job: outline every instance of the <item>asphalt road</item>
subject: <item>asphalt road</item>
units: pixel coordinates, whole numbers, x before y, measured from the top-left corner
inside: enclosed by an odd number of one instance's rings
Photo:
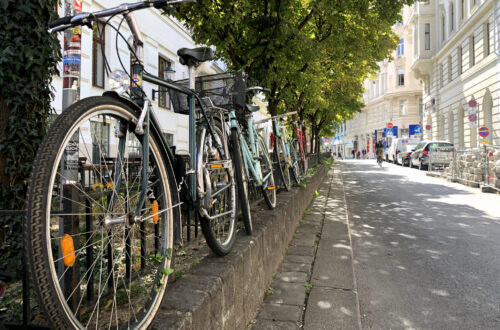
[[[348,160],[343,162],[343,174],[354,255],[354,265],[360,308],[361,321],[363,329],[500,329],[500,195],[486,194],[475,189],[425,176],[423,172],[386,163],[380,169],[374,160]]]

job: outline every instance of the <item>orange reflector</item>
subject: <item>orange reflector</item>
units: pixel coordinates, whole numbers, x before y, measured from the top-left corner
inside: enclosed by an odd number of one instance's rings
[[[61,240],[61,250],[62,252],[64,265],[68,267],[72,267],[75,263],[76,258],[74,250],[74,246],[72,237],[68,234],[65,234]]]
[[[224,166],[221,164],[214,164],[209,166],[212,168],[221,168]]]
[[[266,190],[274,190],[275,188],[275,186],[271,186],[266,188],[268,189]]]
[[[158,203],[156,200],[152,203],[153,221],[155,225],[158,223],[159,217],[158,213],[159,209]]]

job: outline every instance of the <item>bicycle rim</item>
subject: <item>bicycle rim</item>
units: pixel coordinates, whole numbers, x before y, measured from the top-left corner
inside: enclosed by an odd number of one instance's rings
[[[54,327],[89,328],[108,328],[112,327],[143,328],[150,324],[160,305],[171,268],[171,252],[173,241],[173,207],[167,171],[157,138],[150,135],[147,173],[149,178],[146,187],[149,196],[136,218],[131,216],[139,201],[145,156],[142,149],[143,136],[135,136],[132,119],[138,119],[133,112],[116,101],[103,97],[83,100],[69,108],[57,118],[38,152],[30,182],[28,201],[28,254],[37,293],[47,316]],[[117,142],[110,129],[119,127],[116,131],[124,134],[124,154],[118,153]],[[102,132],[108,129],[109,145],[103,145]],[[120,163],[123,167],[122,176],[114,176]],[[46,164],[54,164],[51,169]]]
[[[236,230],[236,198],[234,178],[234,174],[227,144],[227,139],[219,121],[214,121],[213,129],[214,135],[201,133],[200,157],[201,165],[200,169],[204,171],[203,176],[204,196],[202,200],[203,208],[199,210],[202,217],[201,226],[208,245],[212,251],[221,256],[227,254],[231,249],[234,242]],[[223,146],[220,148],[215,148],[216,144]]]
[[[274,209],[276,205],[276,189],[273,172],[272,164],[268,150],[266,147],[262,137],[259,134],[258,139],[259,158],[261,169],[262,177],[267,179],[263,181],[261,188],[262,193],[266,203],[270,209]]]

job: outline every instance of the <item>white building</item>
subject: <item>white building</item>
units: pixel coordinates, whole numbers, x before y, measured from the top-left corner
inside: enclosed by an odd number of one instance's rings
[[[192,48],[197,46],[193,41],[188,30],[177,21],[161,14],[160,10],[152,9],[147,9],[133,12],[142,34],[144,43],[144,67],[147,72],[163,77],[162,71],[169,63],[176,72],[174,79],[182,79],[188,77],[187,67],[181,65],[178,61],[177,50],[183,47]],[[129,72],[131,55],[125,41],[118,37],[118,52],[115,47],[116,33],[113,29],[106,27],[101,39],[98,33],[84,26],[81,31],[81,76],[79,89],[80,99],[92,96],[101,95],[105,90],[109,90],[101,48],[102,46],[111,71],[118,69],[123,70],[118,58],[119,55],[125,69]],[[176,145],[178,150],[188,150],[188,116],[174,113],[171,107],[167,93],[156,94],[153,104],[154,111],[161,125],[162,130],[170,144]],[[112,0],[82,0],[82,12],[93,12],[120,5],[124,1]],[[72,69],[64,68],[61,61],[60,66],[61,76],[55,76],[52,83],[55,90],[55,98],[51,104],[59,114],[62,109],[63,100],[63,84],[62,71]],[[91,128],[92,134],[100,134],[104,149],[109,149],[113,143],[109,125],[107,127]],[[197,69],[196,75],[204,75],[223,71],[215,62],[201,64]],[[157,86],[145,82],[142,86],[151,100],[152,89],[157,90]],[[122,23],[120,30],[127,39],[131,34],[126,23]],[[120,24],[121,16],[117,16],[110,21],[115,27]],[[63,1],[59,1],[59,16],[64,16]],[[63,44],[63,34],[60,33],[61,45]],[[64,86],[70,88],[79,86]]]
[[[478,127],[487,126],[491,134],[485,139],[488,144],[500,145],[500,122],[499,99],[500,84],[499,39],[500,2],[493,0],[431,0],[417,2],[413,5],[410,18],[417,41],[414,51],[415,58],[411,66],[418,78],[424,82],[424,138],[452,141],[460,149],[478,147],[480,140],[477,131]],[[479,119],[474,126],[469,124],[469,114],[475,114]],[[468,103],[474,99],[478,105],[470,109]]]
[[[364,89],[363,100],[366,104],[361,113],[356,114],[354,118],[346,123],[346,152],[348,157],[352,150],[366,150],[368,155],[373,153],[376,141],[383,139],[388,145],[393,137],[419,137],[421,133],[420,126],[420,116],[422,101],[422,91],[423,87],[419,79],[416,79],[410,67],[413,61],[414,51],[414,36],[413,29],[409,22],[411,7],[405,7],[402,11],[402,21],[398,22],[393,26],[393,30],[399,37],[399,44],[392,54],[392,60],[387,59],[379,63],[379,70],[374,77],[364,80]]]

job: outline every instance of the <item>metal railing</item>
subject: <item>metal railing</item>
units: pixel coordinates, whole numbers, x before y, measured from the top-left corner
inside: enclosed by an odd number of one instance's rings
[[[496,191],[500,191],[500,146],[490,145],[486,144],[478,148],[459,150],[453,150],[450,156],[448,166],[443,166],[441,170],[432,165],[437,160],[433,158],[432,152],[429,155],[429,172],[449,179],[454,182],[471,185],[477,187],[481,186]]]

